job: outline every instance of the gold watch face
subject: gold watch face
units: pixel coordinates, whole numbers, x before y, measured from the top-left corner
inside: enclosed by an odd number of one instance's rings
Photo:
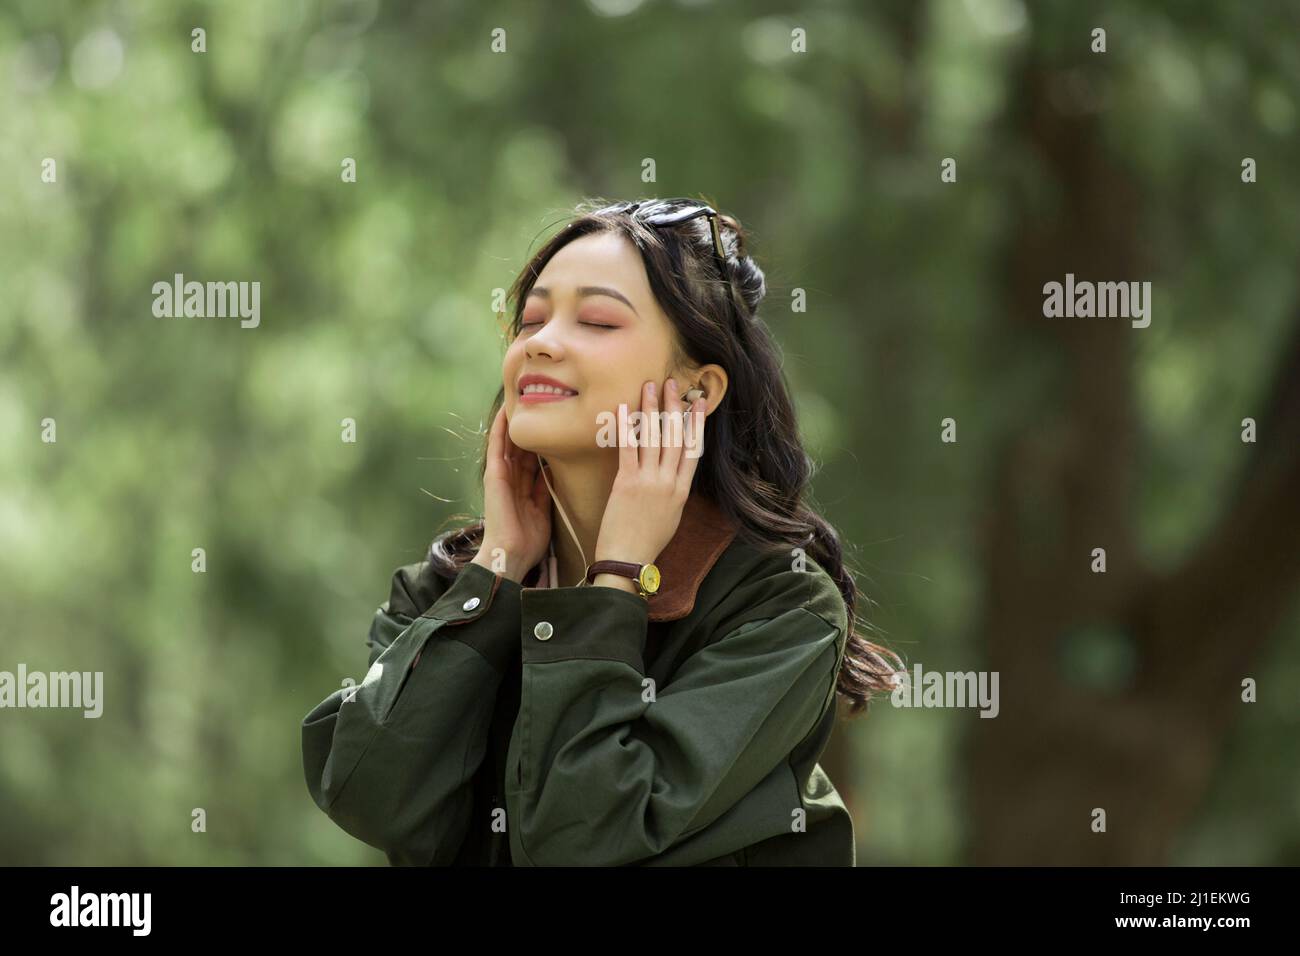
[[[660,584],[660,573],[657,567],[653,564],[646,564],[641,570],[639,579],[642,587],[648,593],[653,594],[658,591]]]

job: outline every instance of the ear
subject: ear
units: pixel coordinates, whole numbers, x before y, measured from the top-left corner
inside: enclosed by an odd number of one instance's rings
[[[705,399],[705,414],[711,414],[720,404],[728,388],[729,380],[726,372],[720,365],[711,364],[700,367],[687,379],[695,384],[682,399],[688,403],[701,396]]]

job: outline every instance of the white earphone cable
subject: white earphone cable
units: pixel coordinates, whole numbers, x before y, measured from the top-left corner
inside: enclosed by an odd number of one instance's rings
[[[583,562],[584,579],[578,582],[573,586],[581,586],[585,584],[585,574],[587,566],[585,554],[560,501],[551,484],[548,473],[549,468],[539,454],[539,468],[541,468],[544,480],[568,531],[578,548]],[[560,587],[552,545],[549,570],[550,579],[555,586]]]

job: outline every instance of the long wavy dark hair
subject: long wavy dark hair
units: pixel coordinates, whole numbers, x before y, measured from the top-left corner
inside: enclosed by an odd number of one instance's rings
[[[695,201],[649,199],[635,203],[588,200],[575,207],[574,217],[533,256],[515,280],[507,296],[514,314],[504,332],[511,340],[519,334],[524,303],[541,270],[563,246],[581,237],[611,231],[626,237],[640,253],[654,296],[677,330],[672,356],[675,364],[718,364],[728,372],[728,386],[721,403],[709,417],[709,453],[699,460],[692,485],[738,524],[738,536],[761,551],[800,547],[835,579],[848,611],[849,637],[837,683],[837,693],[847,701],[849,717],[865,712],[874,692],[890,693],[895,687],[893,675],[905,666],[894,652],[865,639],[857,629],[875,630],[858,616],[859,590],[845,562],[837,531],[804,502],[814,465],[800,441],[793,404],[775,343],[757,312],[766,292],[765,275],[746,250],[746,235],[736,218],[720,213],[718,219],[727,273],[720,276],[709,220],[702,216],[668,228],[651,226],[642,219],[683,210]],[[439,535],[430,546],[428,558],[435,571],[453,578],[477,553],[483,534],[482,520]],[[503,384],[485,420],[492,421],[506,396]],[[480,480],[486,470],[486,434],[480,462]]]

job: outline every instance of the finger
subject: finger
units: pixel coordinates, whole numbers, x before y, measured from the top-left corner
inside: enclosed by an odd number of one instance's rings
[[[537,455],[521,448],[510,439],[508,429],[505,434],[505,442],[509,451],[510,459],[513,463],[514,477],[522,484],[524,489],[529,488],[532,474],[532,468],[536,466]]]
[[[508,473],[511,490],[517,503],[528,500],[531,496],[532,484],[538,460],[537,454],[523,450],[509,437],[508,428],[504,433],[503,441],[509,450],[510,463]]]
[[[535,453],[526,453],[522,455],[522,468],[523,472],[522,481],[525,487],[531,488],[533,481],[537,476],[540,466],[540,456]]]
[[[502,460],[503,451],[501,438],[505,413],[504,405],[498,411],[489,429],[487,450],[486,454],[488,471],[495,474]]]
[[[683,404],[679,397],[676,380],[671,377],[665,382],[664,397],[664,411],[661,438],[661,451],[660,468],[663,473],[669,476],[675,475],[678,470],[684,436]]]
[[[619,452],[619,471],[633,471],[637,466],[637,447],[632,443],[631,436],[630,416],[627,403],[620,403],[618,409],[619,434],[618,438]]]
[[[696,400],[690,412],[689,436],[687,442],[689,453],[683,456],[678,471],[678,491],[689,492],[699,461],[703,454],[704,427],[707,417],[704,411],[706,403],[704,397]]]
[[[641,449],[640,465],[642,469],[653,473],[658,471],[660,460],[660,443],[658,413],[658,398],[655,383],[651,380],[644,384],[642,399],[643,425],[647,438]]]
[[[510,436],[508,426],[508,421],[504,421],[504,413],[501,432],[503,452],[505,460],[514,463],[520,462],[525,456],[522,454],[522,450],[515,444]]]
[[[550,492],[538,460],[538,464],[534,469],[532,484],[532,501],[545,515],[549,516],[549,504]]]

